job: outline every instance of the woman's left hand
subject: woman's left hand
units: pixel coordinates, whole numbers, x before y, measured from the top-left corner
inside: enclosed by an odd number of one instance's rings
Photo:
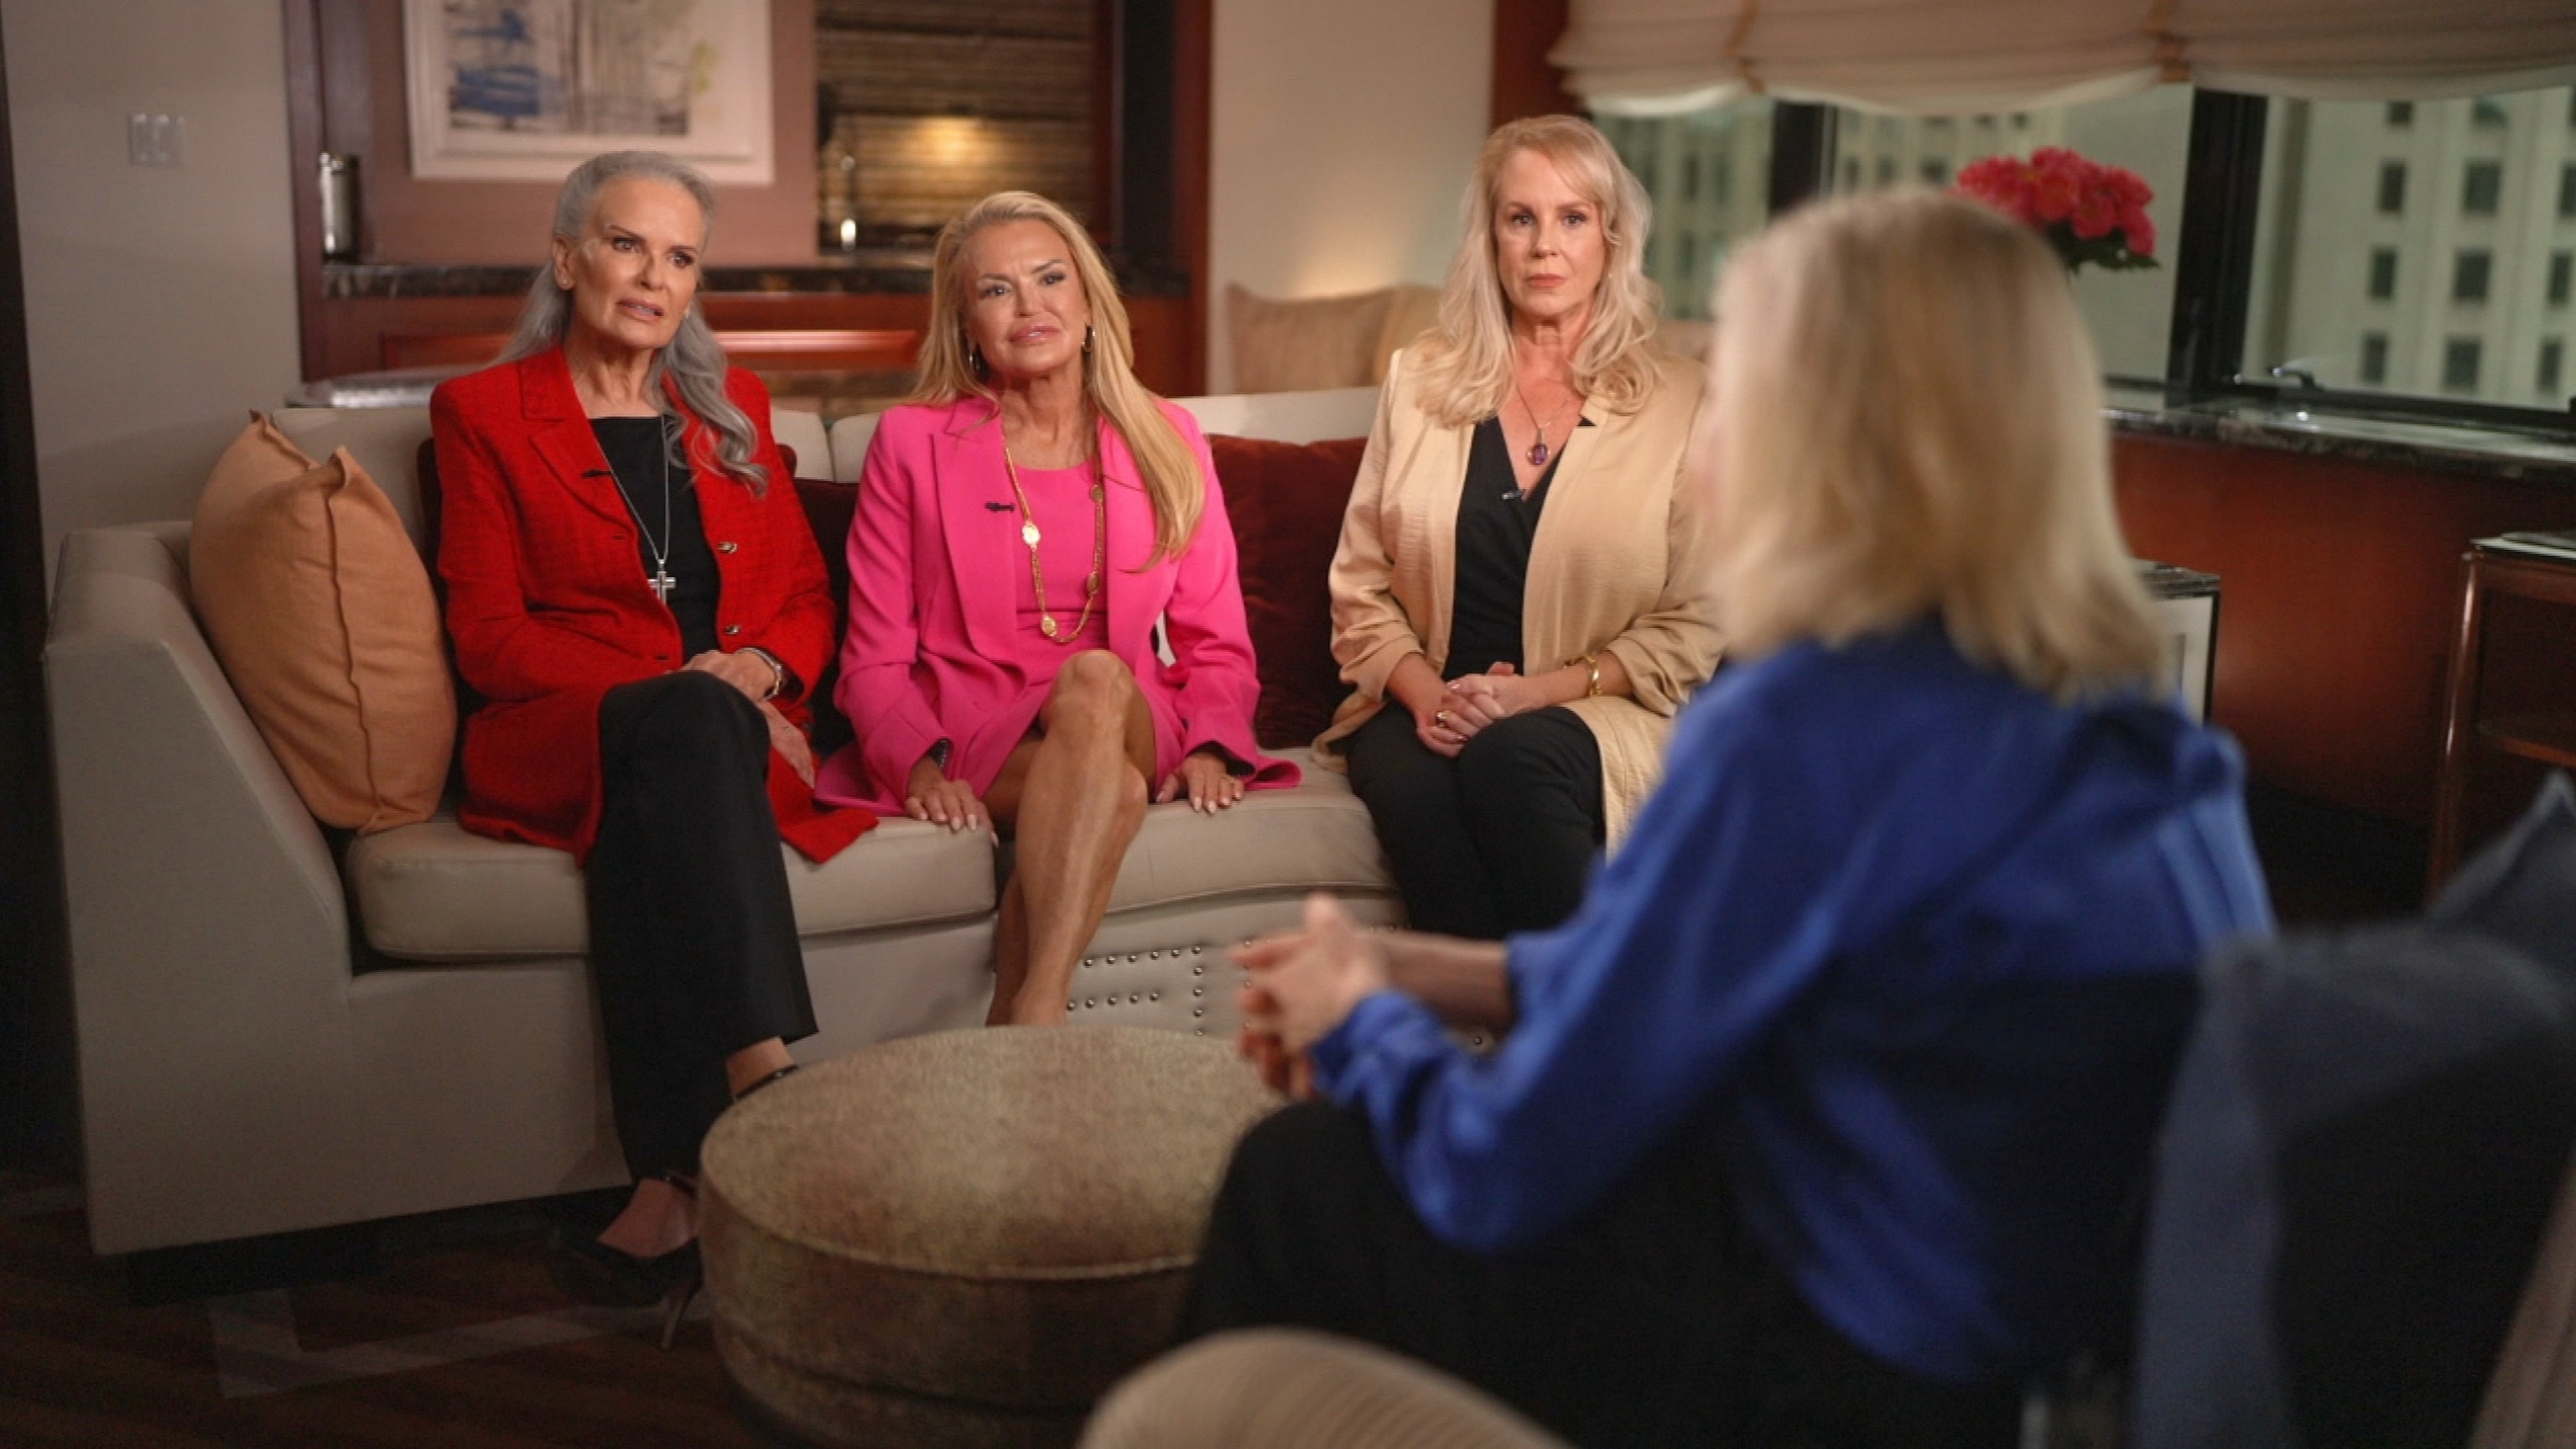
[[[770,697],[778,676],[770,664],[757,655],[711,650],[692,657],[682,668],[686,670],[711,673],[733,686],[756,704],[764,702]]]
[[[1244,793],[1244,782],[1232,773],[1225,757],[1214,751],[1198,751],[1185,756],[1178,771],[1166,778],[1156,796],[1157,803],[1167,803],[1185,793],[1192,810],[1213,814],[1227,808],[1241,799]]]
[[[1360,931],[1336,899],[1320,893],[1307,897],[1303,932],[1260,940],[1234,950],[1231,958],[1252,974],[1241,994],[1248,1038],[1269,1038],[1289,1061],[1304,1054],[1315,1042],[1339,1026],[1361,1000],[1390,984],[1381,942]]]
[[[784,758],[803,783],[810,788],[815,783],[816,769],[810,743],[804,734],[770,702],[760,702],[758,708],[768,729],[770,743],[773,750]]]

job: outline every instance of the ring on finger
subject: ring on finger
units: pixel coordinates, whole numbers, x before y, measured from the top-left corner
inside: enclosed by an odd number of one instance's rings
[[[1450,714],[1448,710],[1443,709],[1435,712],[1434,721],[1435,726],[1445,728],[1449,726]]]

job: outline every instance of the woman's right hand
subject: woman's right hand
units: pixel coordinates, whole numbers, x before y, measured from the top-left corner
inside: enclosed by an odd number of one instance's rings
[[[801,730],[786,719],[773,703],[763,701],[756,705],[767,726],[772,749],[785,759],[802,782],[810,788],[815,783],[816,771],[810,742]]]
[[[914,819],[945,825],[953,831],[975,828],[990,831],[989,813],[966,782],[949,778],[937,764],[926,756],[914,766],[907,786],[906,813]]]

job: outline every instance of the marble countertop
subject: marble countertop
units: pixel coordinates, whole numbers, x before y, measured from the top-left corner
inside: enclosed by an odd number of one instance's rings
[[[2467,472],[2576,485],[2576,429],[2550,430],[2415,421],[2302,407],[2292,398],[2277,400],[2219,399],[2172,404],[2156,386],[2112,384],[2106,388],[2106,414],[2116,432],[2252,447],[2401,468]]]

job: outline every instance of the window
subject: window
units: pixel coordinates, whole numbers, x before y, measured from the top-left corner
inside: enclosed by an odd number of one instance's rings
[[[2474,391],[2478,384],[2482,349],[2481,340],[2474,338],[2452,337],[2445,342],[2442,387],[2455,391]]]
[[[2562,166],[2560,174],[2557,203],[2557,215],[2562,218],[2576,218],[2576,163]]]
[[[2108,375],[2161,380],[2165,372],[2171,336],[2176,244],[2186,177],[2192,105],[2190,87],[2169,84],[2138,95],[2064,108],[2012,113],[1998,126],[1994,117],[1955,120],[1887,118],[1845,109],[1835,112],[1834,139],[1838,191],[1861,190],[1860,175],[1881,186],[1916,177],[1940,185],[1969,165],[1994,155],[2027,156],[2042,146],[2063,146],[2099,162],[2127,168],[2140,176],[2155,194],[2148,211],[2158,230],[2158,269],[2107,273],[2088,267],[2074,276],[2074,290]]]
[[[1607,115],[1596,118],[1600,128],[1649,193],[1654,205],[1654,230],[1644,259],[1648,273],[1663,289],[1668,316],[1694,320],[1706,318],[1710,280],[1722,265],[1729,246],[1756,233],[1768,219],[1768,187],[1758,184],[1735,187],[1735,177],[1764,178],[1771,168],[1773,103],[1766,98],[1752,98],[1678,115],[1649,117]]]
[[[2556,392],[2560,388],[2563,357],[2563,341],[2556,339],[2542,341],[2539,350],[2535,386],[2540,393],[2547,394]]]
[[[2456,257],[2451,296],[2454,302],[2482,302],[2487,300],[2492,267],[2492,254],[2486,250],[2469,249],[2459,252]]]
[[[2509,130],[2482,129],[2473,99],[2414,100],[2405,128],[2392,128],[2388,101],[2202,100],[2212,125],[2230,112],[2263,129],[2252,221],[2230,242],[2250,278],[2241,299],[2242,351],[2222,345],[2203,350],[2187,386],[2224,389],[2231,377],[2264,382],[2273,367],[2308,369],[2329,387],[2411,396],[2441,412],[2459,404],[2525,409],[2535,406],[2534,367],[2543,336],[2566,335],[2576,304],[2576,224],[2554,221],[2545,209],[2560,188],[2576,212],[2576,150],[2576,135],[2558,129],[2576,89],[2558,87],[2486,98]],[[2177,320],[2189,337],[2204,337],[2187,311]],[[2576,358],[2564,363],[2566,383],[2576,384]]]
[[[2385,117],[2387,126],[2394,128],[2402,128],[2412,126],[2415,110],[2411,102],[2399,101],[2389,103],[2386,108]]]
[[[2368,289],[2368,296],[2375,300],[2388,300],[2394,297],[2398,260],[2398,254],[2394,248],[2376,248],[2371,254]]]
[[[2482,129],[2502,128],[2507,125],[2507,111],[2501,99],[2494,97],[2480,97],[2471,103],[2471,122],[2474,127]]]
[[[2498,162],[2474,162],[2465,167],[2462,206],[2464,214],[2474,216],[2492,216],[2497,212],[2502,188],[2502,168]]]

